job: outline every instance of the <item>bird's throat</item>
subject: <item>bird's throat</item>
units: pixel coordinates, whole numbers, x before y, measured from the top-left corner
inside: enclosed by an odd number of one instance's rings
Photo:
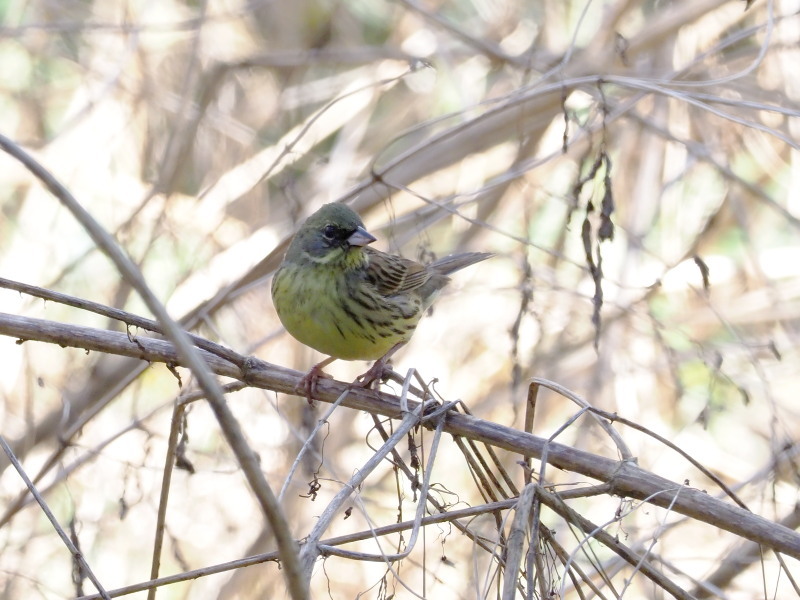
[[[306,253],[307,258],[318,265],[322,265],[335,266],[336,268],[348,270],[361,269],[366,267],[369,261],[367,254],[359,247],[351,247],[346,249],[342,248],[334,248],[322,255],[316,256]]]

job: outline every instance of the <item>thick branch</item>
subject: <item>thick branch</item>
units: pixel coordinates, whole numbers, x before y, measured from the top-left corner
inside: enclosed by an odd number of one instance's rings
[[[560,444],[508,427],[462,414],[448,413],[444,430],[451,434],[479,441],[529,457],[541,458],[546,448],[548,463],[555,467],[607,482],[614,494],[646,501],[709,524],[800,560],[800,535],[786,527],[743,509],[723,502],[700,490],[676,483],[640,468],[633,461],[617,461]],[[152,362],[180,365],[181,361],[171,343],[147,337],[129,337],[121,333],[0,313],[0,334],[26,341],[33,340],[133,357]],[[243,370],[216,355],[199,350],[213,371],[219,375],[240,379],[252,386],[292,395],[304,396],[296,391],[303,373],[253,359],[241,361],[247,367]],[[402,418],[398,397],[389,394],[356,388],[351,390],[342,404],[347,407],[393,418]],[[347,384],[323,378],[318,383],[317,400],[333,402],[347,389]],[[417,404],[409,401],[409,409],[414,410]]]

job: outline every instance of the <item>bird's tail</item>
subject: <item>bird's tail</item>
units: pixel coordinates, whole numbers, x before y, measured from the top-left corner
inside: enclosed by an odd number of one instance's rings
[[[494,256],[494,253],[474,252],[467,252],[448,256],[435,261],[428,266],[428,268],[443,275],[447,275],[481,261],[485,260]]]

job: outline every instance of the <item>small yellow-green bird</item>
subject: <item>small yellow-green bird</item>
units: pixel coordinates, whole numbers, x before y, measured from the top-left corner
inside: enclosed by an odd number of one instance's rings
[[[311,368],[302,383],[310,400],[318,376],[326,377],[321,369],[337,359],[354,360],[378,360],[359,380],[359,385],[366,386],[382,376],[388,358],[411,338],[420,319],[449,280],[448,274],[493,256],[489,253],[465,253],[449,256],[426,265],[367,247],[377,239],[367,232],[360,217],[345,204],[331,203],[323,206],[306,220],[293,239],[272,283],[272,296],[277,313],[286,330],[299,341],[330,357]]]

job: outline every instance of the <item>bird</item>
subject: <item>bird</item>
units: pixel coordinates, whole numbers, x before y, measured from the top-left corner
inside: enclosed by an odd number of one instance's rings
[[[491,257],[492,253],[474,252],[455,254],[424,265],[412,260],[382,252],[369,246],[377,239],[366,230],[360,216],[345,204],[334,202],[325,205],[308,217],[291,241],[281,265],[274,275],[271,290],[274,307],[283,326],[296,340],[328,356],[309,371],[298,386],[305,388],[307,400],[311,403],[318,377],[329,377],[322,369],[336,359],[377,361],[353,383],[365,388],[383,376],[389,358],[410,340],[421,318],[450,280],[449,274]]]

